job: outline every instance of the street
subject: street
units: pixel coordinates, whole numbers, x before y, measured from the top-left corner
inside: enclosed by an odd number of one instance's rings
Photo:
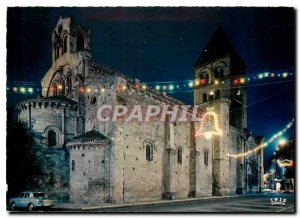
[[[65,210],[61,209],[57,210],[54,208],[50,211],[65,212],[89,212],[96,213],[94,212],[109,213],[176,213],[186,213],[190,212],[197,213],[208,213],[212,212],[217,213],[276,213],[274,212],[283,213],[290,213],[294,212],[294,194],[263,193],[263,194],[242,196],[238,197],[229,197],[213,199],[206,199],[191,201],[159,204],[147,205],[132,206],[109,208],[95,209],[73,210]],[[274,203],[277,197],[277,202],[281,201],[281,203],[285,201],[285,205],[271,205],[271,198]]]

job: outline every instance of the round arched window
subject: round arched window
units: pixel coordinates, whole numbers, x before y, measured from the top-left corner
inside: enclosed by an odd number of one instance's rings
[[[90,101],[91,103],[91,105],[95,106],[97,103],[97,96],[95,95],[93,95]]]

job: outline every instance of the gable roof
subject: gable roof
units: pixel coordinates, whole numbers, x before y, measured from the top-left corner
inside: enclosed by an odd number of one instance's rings
[[[227,36],[220,23],[219,22],[216,30],[211,38],[204,48],[193,67],[197,67],[206,64],[206,63],[225,56],[228,54],[232,54],[238,58],[243,64],[245,64],[236,51],[233,45]]]

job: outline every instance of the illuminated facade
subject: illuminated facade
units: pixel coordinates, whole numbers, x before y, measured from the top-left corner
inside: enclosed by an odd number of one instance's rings
[[[245,88],[231,89],[231,85],[220,80],[231,75],[245,75],[246,67],[235,51],[231,54],[233,47],[220,26],[194,66],[195,77],[200,79],[195,85],[195,104],[200,106],[200,113],[205,122],[160,122],[158,118],[152,122],[100,122],[97,118],[97,109],[103,105],[115,105],[120,104],[128,106],[138,105],[184,105],[182,101],[143,86],[137,87],[139,81],[102,65],[92,60],[90,30],[77,25],[69,18],[60,18],[52,34],[52,65],[42,79],[42,97],[21,102],[16,106],[19,121],[26,124],[38,139],[41,147],[49,153],[59,151],[62,156],[56,158],[59,164],[52,166],[56,183],[48,188],[49,192],[55,194],[61,186],[62,177],[67,186],[59,192],[69,196],[69,200],[76,203],[89,202],[132,202],[193,197],[242,193],[259,190],[259,179],[262,167],[262,156],[260,152],[241,159],[231,158],[228,154],[236,154],[257,146],[258,141],[252,136],[246,135],[247,115],[245,106],[247,97]],[[206,85],[197,89],[197,84]],[[193,116],[189,110],[187,116]]]

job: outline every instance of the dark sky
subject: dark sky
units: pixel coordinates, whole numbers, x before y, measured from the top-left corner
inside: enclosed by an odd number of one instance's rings
[[[222,26],[238,52],[247,65],[247,74],[295,68],[295,11],[291,8],[215,8],[161,8],[157,7],[147,8],[39,8],[35,8],[9,8],[7,15],[7,75],[8,83],[14,83],[14,81],[39,82],[51,64],[51,32],[55,26],[60,16],[71,16],[77,24],[92,28],[92,51],[93,57],[96,61],[146,82],[161,81],[179,81],[193,78],[193,65],[216,28],[217,23],[221,22]],[[248,109],[248,126],[254,134],[263,136],[267,139],[284,127],[295,115],[295,82],[275,83],[261,86],[252,86],[248,88],[248,102],[252,104]],[[8,108],[21,98],[27,98],[33,96],[25,95],[8,94]],[[193,97],[192,93],[176,93],[177,97],[191,104]],[[274,144],[265,149],[265,158],[269,160],[275,148]],[[293,128],[284,135],[287,138],[295,136]]]

